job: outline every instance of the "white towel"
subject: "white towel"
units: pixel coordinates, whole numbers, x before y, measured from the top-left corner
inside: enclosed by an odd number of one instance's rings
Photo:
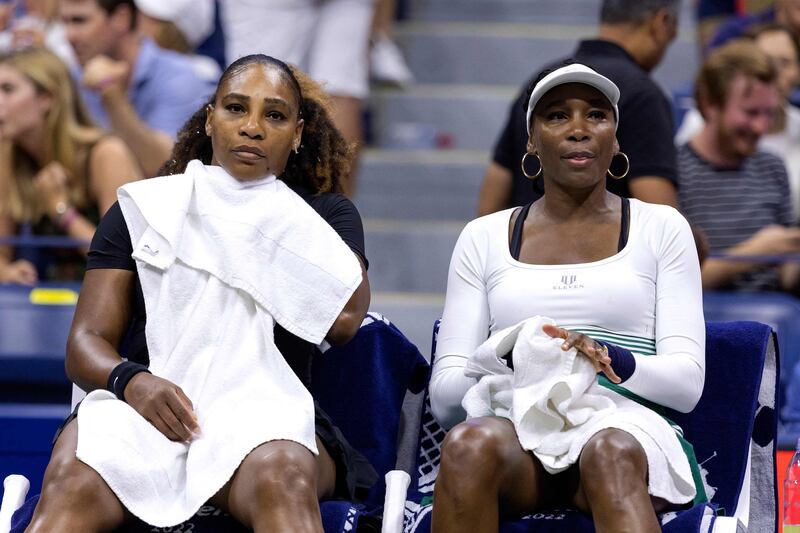
[[[272,177],[250,184],[239,183],[222,169],[192,161],[184,175],[158,178],[126,185],[119,190],[119,201],[130,232],[147,312],[146,335],[152,373],[178,384],[192,401],[203,435],[189,444],[171,442],[129,406],[102,389],[88,394],[78,412],[78,458],[97,470],[127,508],[147,523],[164,528],[185,521],[228,481],[244,457],[258,445],[275,439],[295,440],[316,454],[313,399],[274,345],[273,328],[276,321],[291,332],[311,342],[319,344],[361,280],[360,265],[352,252],[325,221],[286,185]]]
[[[567,351],[560,349],[564,339],[552,338],[541,330],[545,323],[556,325],[552,319],[537,316],[495,333],[476,350],[465,367],[465,375],[480,379],[467,393],[462,402],[468,418],[493,415],[510,419],[514,424],[521,446],[535,455],[549,473],[561,472],[576,463],[585,444],[596,433],[607,428],[617,428],[630,433],[644,448],[648,461],[650,494],[675,503],[686,503],[695,497],[695,488],[688,461],[672,427],[657,413],[598,384],[592,363],[573,348]],[[512,351],[514,371],[510,370],[501,357]]]

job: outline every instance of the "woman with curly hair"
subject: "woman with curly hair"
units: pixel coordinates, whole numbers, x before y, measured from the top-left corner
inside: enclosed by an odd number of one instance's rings
[[[253,531],[322,531],[318,500],[333,497],[355,498],[375,480],[374,470],[315,405],[306,387],[313,346],[324,340],[340,345],[354,336],[370,303],[360,217],[350,202],[334,192],[349,166],[351,150],[331,123],[323,93],[300,72],[269,56],[253,55],[236,60],[223,74],[212,101],[185,124],[163,176],[121,188],[118,201],[100,223],[89,253],[89,261],[68,344],[67,371],[73,381],[90,392],[57,436],[40,500],[28,531],[110,531],[136,517],[155,526],[171,526],[190,518],[206,501],[223,509]],[[127,331],[125,360],[119,346]],[[272,334],[277,324],[287,331]]]

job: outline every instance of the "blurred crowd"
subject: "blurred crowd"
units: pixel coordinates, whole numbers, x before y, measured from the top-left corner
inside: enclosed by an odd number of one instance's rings
[[[174,0],[16,0],[0,2],[0,235],[0,282],[32,284],[44,279],[81,279],[86,245],[103,213],[114,203],[117,187],[129,181],[155,176],[170,157],[176,134],[193,111],[207,101],[223,67],[242,55],[261,51],[300,66],[323,84],[332,97],[335,123],[348,141],[360,148],[364,143],[364,111],[371,83],[406,85],[414,80],[393,38],[392,25],[403,8],[391,0]],[[703,282],[706,289],[797,291],[800,286],[800,227],[800,96],[800,0],[750,1],[699,0],[695,3],[697,48],[703,64],[687,83],[679,109],[650,76],[677,35],[682,8],[679,0],[603,1],[595,37],[579,42],[569,58],[555,58],[550,65],[530,65],[533,80],[542,68],[570,59],[585,62],[618,83],[622,93],[618,138],[626,159],[607,187],[619,195],[678,207],[691,223],[703,263]],[[543,184],[519,163],[526,152],[527,134],[519,101],[526,91],[523,86],[498,137],[478,201],[481,215],[534,200],[543,194]],[[358,169],[354,168],[339,192],[352,196]],[[39,237],[58,237],[54,245],[42,246]]]
[[[324,83],[333,100],[336,124],[347,140],[357,147],[363,143],[362,113],[370,82],[404,85],[413,79],[391,34],[397,6],[393,0],[343,0],[317,1],[195,0],[13,0],[0,3],[0,207],[0,282],[31,284],[48,279],[81,279],[87,245],[100,218],[116,199],[116,188],[129,181],[156,176],[169,158],[179,130],[195,110],[209,100],[223,68],[242,55],[257,52],[279,57],[302,67]],[[342,193],[353,193],[355,169],[349,181],[341,184]]]

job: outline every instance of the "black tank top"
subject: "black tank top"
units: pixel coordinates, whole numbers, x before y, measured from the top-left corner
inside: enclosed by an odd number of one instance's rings
[[[518,261],[521,248],[523,226],[533,202],[525,205],[520,212],[514,224],[510,246],[510,251],[513,258]],[[629,199],[623,197],[621,209],[621,224],[620,233],[618,241],[618,252],[624,248],[627,242],[628,236],[629,214]]]

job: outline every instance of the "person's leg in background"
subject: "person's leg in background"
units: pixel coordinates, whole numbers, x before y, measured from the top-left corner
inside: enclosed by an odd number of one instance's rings
[[[333,120],[347,141],[356,144],[358,152],[363,142],[362,106],[369,93],[368,68],[369,37],[374,9],[374,0],[328,0],[319,7],[317,26],[308,56],[308,67],[311,77],[322,83],[326,91],[332,96]],[[342,183],[343,192],[351,198],[356,191],[357,158],[348,180]]]
[[[397,14],[397,0],[376,0],[375,10],[371,28],[370,73],[372,80],[381,83],[388,83],[403,86],[413,82],[413,75],[407,65],[401,51],[394,40],[393,29],[395,18]]]

